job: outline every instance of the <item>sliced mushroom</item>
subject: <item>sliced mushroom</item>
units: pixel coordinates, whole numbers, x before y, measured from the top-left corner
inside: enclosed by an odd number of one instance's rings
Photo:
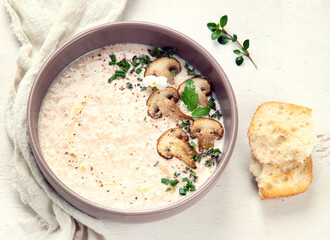
[[[190,79],[194,82],[195,87],[195,91],[198,95],[198,103],[199,105],[207,107],[208,106],[208,102],[207,95],[209,95],[211,92],[211,87],[209,82],[204,78],[192,78],[194,79]],[[188,80],[182,83],[181,83],[178,89],[178,92],[180,96],[181,97]]]
[[[190,130],[190,134],[192,138],[198,137],[198,143],[199,151],[202,151],[208,149],[213,146],[214,146],[214,140],[217,139],[221,139],[224,131],[222,125],[218,121],[211,119],[202,118],[197,120],[192,123]]]
[[[170,84],[174,84],[174,77],[171,73],[172,70],[176,74],[177,74],[182,71],[181,70],[181,66],[178,60],[174,58],[163,57],[158,59],[157,59],[151,63],[149,67],[146,69],[144,77],[145,76],[151,75],[162,76],[167,77],[168,81]]]
[[[167,87],[166,89],[162,90],[155,90],[150,96],[147,101],[148,111],[149,116],[155,119],[160,118],[163,116],[172,118],[174,121],[179,122],[177,121],[188,119],[193,120],[193,118],[183,113],[177,105],[176,103],[179,99],[179,96],[175,88],[171,87]]]
[[[189,144],[188,142],[189,138],[186,132],[178,128],[172,128],[163,133],[158,140],[157,146],[157,150],[159,154],[163,157],[167,159],[172,159],[170,158],[176,157],[182,161],[192,169],[196,169],[196,166],[193,157],[196,152]]]

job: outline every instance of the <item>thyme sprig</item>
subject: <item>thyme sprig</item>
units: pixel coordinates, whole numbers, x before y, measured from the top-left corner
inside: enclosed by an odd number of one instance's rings
[[[194,154],[193,159],[199,162],[201,161],[202,157],[207,157],[209,158],[205,161],[205,165],[209,167],[213,165],[217,165],[218,164],[220,160],[220,156],[221,152],[219,148],[214,148],[213,146],[206,150],[205,150],[202,152]]]
[[[162,49],[156,46],[155,45],[153,49],[148,49],[149,54],[153,57],[157,58],[166,57],[172,57],[175,53],[175,48],[173,49],[166,47]]]
[[[218,39],[217,40],[220,44],[224,45],[231,41],[238,44],[240,48],[233,51],[235,54],[239,55],[235,60],[236,65],[239,66],[244,62],[244,57],[246,57],[252,62],[256,69],[258,69],[257,65],[256,64],[251,57],[249,51],[247,50],[249,47],[249,39],[247,39],[241,44],[238,40],[238,38],[236,34],[230,34],[223,28],[227,25],[228,19],[228,17],[229,16],[225,15],[221,17],[219,24],[217,24],[213,22],[208,23],[207,26],[212,33],[211,35],[211,39],[214,40]]]
[[[182,120],[181,124],[178,123],[177,126],[181,128],[182,129],[183,129],[187,132],[191,131],[190,130],[190,124],[191,124],[190,120]]]

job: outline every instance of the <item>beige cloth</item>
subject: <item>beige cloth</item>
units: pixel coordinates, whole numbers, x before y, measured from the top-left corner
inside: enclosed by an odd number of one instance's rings
[[[99,220],[89,216],[71,206],[56,193],[45,180],[39,169],[31,152],[27,134],[26,109],[29,92],[35,77],[40,67],[47,57],[70,37],[88,28],[96,25],[120,20],[126,4],[126,0],[15,0],[4,0],[4,4],[12,20],[12,28],[18,39],[22,43],[17,61],[17,70],[11,92],[6,115],[7,132],[14,146],[14,169],[15,173],[14,184],[20,195],[22,202],[29,205],[37,214],[37,218],[25,219],[18,219],[14,227],[8,224],[1,227],[0,239],[107,239],[111,237],[109,229]],[[40,225],[36,224],[39,220]]]

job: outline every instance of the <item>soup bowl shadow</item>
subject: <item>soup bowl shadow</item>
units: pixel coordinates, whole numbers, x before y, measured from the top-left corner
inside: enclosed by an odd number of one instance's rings
[[[73,37],[52,54],[45,62],[41,68],[32,86],[28,102],[27,116],[28,126],[28,133],[33,154],[40,169],[44,176],[57,193],[73,206],[88,214],[98,218],[110,219],[115,221],[126,222],[146,222],[153,221],[168,217],[178,213],[186,209],[195,203],[205,195],[217,182],[221,174],[225,169],[233,152],[236,140],[238,127],[238,116],[236,102],[234,93],[230,83],[225,73],[215,59],[200,45],[188,37],[170,28],[150,23],[142,22],[118,22],[97,26],[87,30]],[[162,48],[166,47],[175,48],[176,54],[195,68],[210,81],[214,92],[220,103],[224,122],[225,135],[224,146],[220,162],[211,176],[200,188],[180,200],[168,205],[158,208],[143,210],[127,210],[117,209],[101,205],[90,201],[77,194],[69,188],[56,176],[43,157],[38,137],[38,116],[43,99],[53,81],[64,68],[81,56],[93,50],[117,43],[130,43],[143,44]]]

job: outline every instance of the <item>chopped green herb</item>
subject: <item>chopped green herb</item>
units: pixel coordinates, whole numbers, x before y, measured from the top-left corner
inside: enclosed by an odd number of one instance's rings
[[[172,128],[170,132],[173,132],[175,130],[173,129]]]
[[[218,118],[216,119],[220,120],[221,119],[222,115],[219,110],[215,111],[210,117],[212,119]]]
[[[110,83],[114,80],[116,79],[117,75],[116,74],[114,75],[113,76],[109,78],[108,82]]]
[[[205,166],[210,167],[212,166],[212,161],[210,160],[206,160],[205,162]]]
[[[202,156],[197,153],[196,152],[193,156],[193,159],[199,162],[201,161]]]
[[[140,64],[143,64],[149,66],[151,62],[150,59],[150,57],[146,55],[142,54],[142,57],[140,59]]]
[[[175,186],[180,182],[176,179],[172,180],[171,179],[170,184],[171,186]]]
[[[140,69],[139,67],[136,71],[137,74],[141,73],[142,71],[141,67]]]
[[[131,89],[133,88],[133,85],[131,83],[127,83],[126,88]]]
[[[196,108],[192,113],[192,117],[195,119],[198,119],[204,117],[202,116],[206,116],[210,111],[210,108],[208,107],[200,107]]]
[[[141,78],[137,78],[137,81],[142,82],[143,80]]]
[[[153,57],[159,58],[164,57],[172,57],[175,53],[175,49],[168,48],[164,48],[162,49],[156,46],[152,49],[148,49],[149,54]]]
[[[144,118],[144,121],[146,121],[146,115]]]
[[[143,91],[144,91],[148,88],[140,86],[140,90]]]
[[[190,171],[190,169],[187,165],[185,168],[186,171]]]
[[[197,145],[193,142],[189,142],[189,145],[193,148],[197,147],[195,146]]]
[[[162,178],[161,181],[162,184],[168,185],[170,180],[167,178]]]
[[[187,183],[186,184],[183,188],[181,188],[180,187],[179,192],[181,195],[185,195],[186,194],[181,194],[180,191],[186,193],[186,191],[190,190],[191,191],[195,191],[195,186],[191,183],[193,183],[192,180],[191,180],[187,178],[182,178],[182,181]],[[197,177],[197,175],[195,179],[194,177],[194,181]]]
[[[195,87],[194,83],[191,79],[187,81],[185,86],[184,91],[182,94],[182,99],[184,103],[187,107],[189,111],[193,111],[196,107],[198,103],[198,94],[195,93]]]
[[[193,181],[196,182],[196,180],[198,177],[196,173],[196,172],[191,170],[189,178],[190,176],[190,178],[193,177]]]
[[[179,194],[182,195],[186,195],[186,190],[182,188],[179,189]]]
[[[124,72],[127,72],[130,67],[131,67],[129,63],[125,60],[121,60],[121,61],[117,63],[118,66],[123,68]]]
[[[215,110],[216,108],[215,100],[212,96],[210,99],[209,97],[208,104],[208,105],[210,108]]]
[[[187,71],[189,76],[195,75],[195,71],[193,67],[192,70],[186,62],[184,66]]]
[[[159,161],[157,161],[154,165],[155,168],[159,163]]]
[[[135,67],[139,66],[140,63],[137,61],[140,60],[136,57],[138,56],[134,56],[132,59],[131,63],[133,67]]]
[[[174,177],[177,177],[181,174],[175,171],[174,173]]]
[[[172,76],[176,76],[176,74],[174,70],[170,71],[170,72]]]
[[[172,188],[170,187],[166,189],[166,192],[168,192],[172,190]]]
[[[109,62],[109,65],[115,65],[116,63],[116,56],[114,55],[112,55],[110,56],[111,62]]]
[[[185,130],[187,132],[191,131],[190,130],[190,121],[188,120],[184,121],[186,120],[182,120],[181,126],[180,124],[179,126]]]

